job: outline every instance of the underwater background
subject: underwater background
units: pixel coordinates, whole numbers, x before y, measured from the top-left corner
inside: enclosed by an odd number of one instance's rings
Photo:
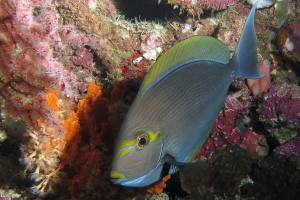
[[[139,89],[141,82],[149,69],[160,55],[179,41],[194,35],[209,35],[221,40],[234,53],[246,18],[254,2],[231,0],[131,0],[125,1],[93,0],[0,0],[0,200],[19,199],[300,199],[300,87],[300,0],[261,1],[255,15],[255,25],[258,48],[258,66],[264,77],[258,80],[242,79],[235,79],[231,85],[225,98],[224,105],[206,142],[196,155],[194,161],[201,160],[206,162],[195,173],[180,179],[179,174],[164,177],[162,180],[145,188],[128,188],[113,184],[109,179],[115,138],[122,122]]]

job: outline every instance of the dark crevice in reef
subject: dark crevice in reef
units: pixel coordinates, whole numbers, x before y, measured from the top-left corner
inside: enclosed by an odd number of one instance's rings
[[[135,18],[139,21],[146,21],[144,20],[151,21],[167,21],[165,20],[179,15],[179,9],[173,9],[173,6],[172,6],[166,3],[168,2],[163,0],[158,5],[158,0],[127,0],[125,1],[115,1],[114,3],[116,7],[120,12],[123,16],[124,14],[126,19],[135,19]]]

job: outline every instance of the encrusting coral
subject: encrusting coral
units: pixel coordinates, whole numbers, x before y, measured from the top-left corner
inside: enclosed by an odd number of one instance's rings
[[[197,160],[202,157],[208,158],[212,156],[216,150],[221,148],[225,148],[229,145],[234,145],[236,144],[250,151],[259,153],[261,155],[267,155],[268,151],[265,145],[265,139],[263,135],[256,133],[252,130],[252,127],[248,127],[251,123],[251,119],[249,116],[250,110],[249,106],[250,102],[241,99],[241,93],[237,92],[232,94],[225,97],[225,108],[220,112],[219,116],[214,125],[208,138],[201,148],[195,156],[196,161]]]
[[[199,17],[201,12],[202,14],[203,10],[219,10],[226,9],[228,5],[229,6],[234,4],[237,3],[237,0],[186,0],[182,1],[176,0],[168,0],[168,3],[175,6],[172,6],[175,8],[180,7],[181,10],[187,10],[189,14],[194,15],[198,15]]]
[[[259,117],[264,126],[270,134],[270,136],[276,140],[280,144],[299,134],[299,130],[300,118],[299,114],[300,112],[300,90],[299,86],[293,85],[289,85],[283,82],[278,82],[272,84],[269,90],[257,98],[260,103],[258,109]]]
[[[70,177],[70,185],[66,188],[66,184],[64,187],[69,190],[71,197],[76,199],[90,196],[91,199],[101,198],[107,189],[107,187],[111,187],[109,180],[105,181],[100,179],[107,177],[109,162],[110,162],[109,151],[112,151],[113,142],[113,138],[108,136],[110,134],[108,122],[104,120],[107,119],[109,99],[102,98],[102,91],[100,86],[98,86],[94,83],[89,83],[86,95],[84,99],[80,100],[74,109],[74,112],[66,120],[64,124],[64,128],[66,131],[66,138],[68,142],[66,146],[64,154],[60,162],[64,163],[62,171]],[[109,199],[114,195],[111,191],[105,198]],[[63,194],[60,198],[66,198]],[[89,194],[85,193],[88,191]]]

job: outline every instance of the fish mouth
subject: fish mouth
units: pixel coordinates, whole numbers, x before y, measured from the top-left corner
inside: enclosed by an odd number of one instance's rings
[[[110,179],[114,184],[121,185],[125,185],[125,184],[127,180],[125,177],[125,179],[115,178],[110,178]]]
[[[115,184],[116,184],[129,187],[144,187],[150,184],[144,184],[143,181],[144,177],[144,176],[137,179],[132,179],[132,180],[125,178],[110,178],[111,181]]]
[[[145,183],[144,179],[148,176],[145,175],[141,177],[134,179],[129,179],[123,174],[119,172],[113,170],[110,174],[110,179],[114,184],[123,185],[121,186],[136,187],[144,187],[150,184]]]
[[[124,174],[113,170],[112,172],[111,170],[110,176],[110,180],[115,184],[124,185],[124,183],[125,183],[129,180],[127,180],[125,175]]]

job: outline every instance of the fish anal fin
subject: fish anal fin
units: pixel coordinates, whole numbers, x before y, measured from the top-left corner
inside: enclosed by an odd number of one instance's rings
[[[163,158],[164,162],[171,164],[170,173],[171,174],[176,172],[179,171],[179,175],[181,183],[181,186],[184,191],[189,194],[194,190],[196,190],[199,184],[196,184],[200,182],[202,177],[205,175],[201,172],[204,172],[207,167],[207,162],[203,160],[200,160],[196,162],[192,163],[185,163],[176,161],[176,160],[172,155],[166,154]]]
[[[181,169],[179,172],[180,181],[181,183],[181,187],[186,193],[191,194],[192,192],[192,191],[196,190],[199,185],[200,181],[202,181],[203,178],[205,178],[204,169],[207,168],[207,163],[204,161],[198,161],[194,163],[190,163],[190,164],[183,167]]]

